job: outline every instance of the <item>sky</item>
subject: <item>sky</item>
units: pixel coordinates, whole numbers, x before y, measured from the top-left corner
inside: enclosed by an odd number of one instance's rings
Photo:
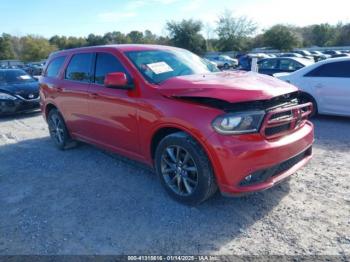
[[[19,36],[29,34],[40,35],[46,37],[50,37],[54,35],[79,36],[86,36],[90,33],[101,35],[111,31],[119,31],[127,33],[133,30],[143,31],[147,29],[159,35],[166,35],[165,25],[167,21],[179,21],[183,19],[201,19],[204,25],[203,35],[212,34],[210,28],[214,28],[218,17],[226,9],[232,11],[234,16],[247,16],[256,22],[260,31],[276,23],[292,24],[302,26],[318,23],[328,23],[335,24],[341,21],[350,24],[350,0],[344,0],[321,1],[311,0],[214,0],[91,0],[0,0],[0,33],[4,32]]]

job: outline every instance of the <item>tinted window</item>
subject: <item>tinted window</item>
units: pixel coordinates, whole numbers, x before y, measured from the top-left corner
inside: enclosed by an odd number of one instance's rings
[[[260,65],[259,63],[259,68],[262,69],[276,69],[277,67],[277,59],[269,59],[261,61]]]
[[[280,62],[279,68],[280,70],[295,71],[303,67],[302,65],[292,60],[288,59],[281,59]]]
[[[108,73],[119,72],[123,72],[127,75],[129,80],[130,80],[130,78],[122,65],[117,58],[110,54],[104,53],[98,53],[96,59],[95,81],[95,83],[102,84],[103,86],[105,77]]]
[[[91,66],[93,54],[91,53],[85,53],[83,54],[78,54],[73,56],[66,70],[65,77],[67,79],[77,81],[85,82],[89,82],[91,77]]]
[[[51,77],[57,77],[62,66],[64,62],[66,57],[62,56],[63,57],[58,57],[52,60],[49,65],[46,71],[46,76]]]
[[[343,61],[341,62],[335,62],[322,65],[305,75],[305,76],[310,77],[343,77],[350,78],[350,61]]]

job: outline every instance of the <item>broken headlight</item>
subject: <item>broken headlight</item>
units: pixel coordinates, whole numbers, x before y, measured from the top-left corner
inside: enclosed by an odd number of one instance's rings
[[[213,128],[220,134],[239,134],[256,133],[259,129],[265,114],[265,111],[246,111],[248,112],[227,113],[229,114],[222,115],[216,118],[212,123]]]

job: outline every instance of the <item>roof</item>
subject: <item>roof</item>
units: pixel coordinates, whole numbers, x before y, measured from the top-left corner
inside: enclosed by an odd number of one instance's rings
[[[271,60],[279,60],[283,59],[292,60],[300,63],[305,66],[309,65],[314,64],[314,61],[311,60],[306,58],[298,57],[272,57],[274,58],[270,57],[272,58],[265,58],[260,61]]]
[[[60,54],[69,53],[77,51],[90,51],[88,50],[94,51],[100,49],[115,49],[119,50],[123,52],[134,51],[155,50],[164,50],[179,49],[176,47],[161,45],[157,45],[137,44],[117,44],[115,45],[101,45],[97,46],[81,47],[77,48],[69,49],[53,52],[52,55],[56,55]]]
[[[331,58],[319,61],[319,62],[316,63],[318,64],[325,64],[331,62],[337,62],[350,61],[350,57],[340,57],[338,58]]]
[[[311,60],[306,58],[294,57],[288,57],[288,59],[291,59],[296,61],[304,65],[309,65],[314,63],[315,62]]]

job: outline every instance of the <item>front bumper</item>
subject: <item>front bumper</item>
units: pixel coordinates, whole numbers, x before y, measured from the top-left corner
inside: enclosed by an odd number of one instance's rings
[[[216,177],[219,188],[224,195],[239,195],[267,189],[272,187],[294,173],[309,161],[312,157],[312,144],[314,140],[313,126],[311,122],[307,121],[304,126],[287,135],[272,140],[268,140],[259,134],[235,136],[224,136],[216,133],[210,136],[206,142]],[[264,179],[254,183],[244,183],[246,177],[250,175],[254,178],[254,174],[264,174]]]
[[[36,110],[40,108],[39,101],[39,99],[27,100],[17,99],[15,100],[0,100],[0,115],[14,114],[15,113],[30,111]]]

